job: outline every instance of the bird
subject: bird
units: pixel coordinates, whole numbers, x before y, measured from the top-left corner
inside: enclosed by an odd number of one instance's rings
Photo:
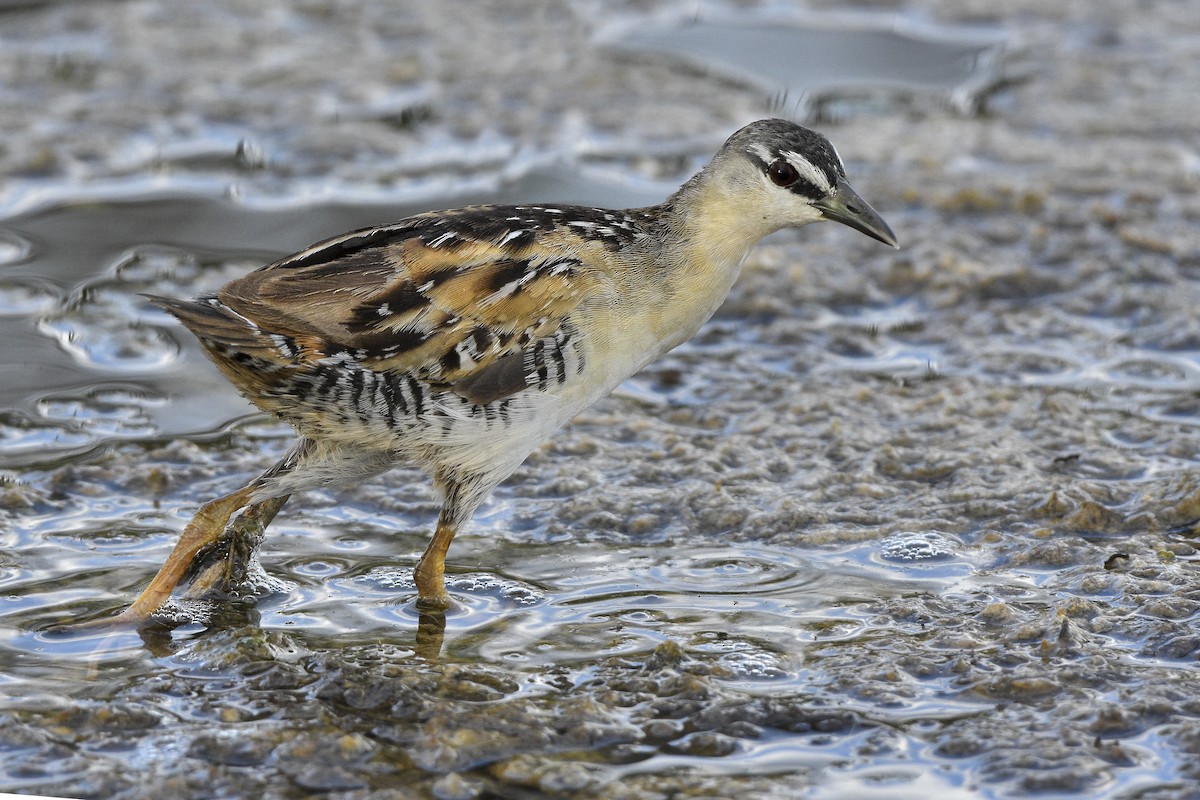
[[[886,222],[849,185],[841,158],[825,135],[787,120],[764,118],[735,131],[706,166],[659,205],[623,210],[561,205],[482,205],[422,213],[395,222],[334,236],[233,280],[212,294],[192,300],[147,296],[189,329],[218,368],[254,405],[295,427],[299,437],[278,463],[236,491],[201,504],[162,567],[141,594],[113,621],[144,624],[166,603],[195,560],[223,538],[233,519],[256,518],[265,526],[292,493],[355,484],[402,464],[429,474],[442,499],[434,533],[414,569],[417,609],[442,613],[453,604],[444,584],[445,561],[451,542],[485,499],[547,438],[638,370],[692,337],[723,303],[752,247],[768,233],[824,220],[836,221],[895,248],[898,241]]]

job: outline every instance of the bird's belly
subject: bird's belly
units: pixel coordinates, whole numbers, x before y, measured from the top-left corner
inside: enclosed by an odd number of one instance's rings
[[[294,425],[301,434],[344,451],[357,452],[372,458],[385,454],[395,463],[406,463],[434,471],[506,477],[543,441],[609,390],[625,376],[618,377],[605,363],[584,360],[562,379],[535,384],[508,397],[485,405],[474,403],[448,389],[432,387],[409,376],[380,374],[357,365],[341,364],[336,381],[320,381],[316,378],[298,379],[272,399],[258,403]]]
[[[376,372],[347,356],[322,362],[317,368],[293,375],[267,397],[254,398],[259,405],[292,423],[302,434],[345,451],[411,464],[435,473],[470,475],[498,482],[513,472],[534,448],[672,344],[610,311],[585,320],[587,336],[574,334],[545,345],[551,355],[534,362],[529,387],[487,404],[473,402],[446,387],[433,386],[412,375]]]

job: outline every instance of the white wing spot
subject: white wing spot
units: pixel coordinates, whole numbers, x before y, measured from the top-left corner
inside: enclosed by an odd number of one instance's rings
[[[461,238],[458,234],[453,231],[448,231],[440,235],[429,241],[427,246],[431,248],[438,248],[450,241]]]

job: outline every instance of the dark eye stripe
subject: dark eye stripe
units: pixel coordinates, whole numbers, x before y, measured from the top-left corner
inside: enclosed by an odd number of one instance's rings
[[[773,183],[798,195],[813,200],[819,200],[826,196],[827,192],[810,180],[799,174],[783,155],[769,161],[764,161],[759,153],[750,153],[751,157],[760,167]],[[836,185],[837,176],[831,175],[828,168],[818,164],[813,164],[825,174],[831,186]],[[783,167],[791,168],[792,173],[786,176],[788,180],[780,181],[783,176]]]
[[[825,196],[825,193],[817,186],[807,179],[800,177],[793,183],[787,187],[788,190],[798,195],[806,197],[813,200],[818,200]]]

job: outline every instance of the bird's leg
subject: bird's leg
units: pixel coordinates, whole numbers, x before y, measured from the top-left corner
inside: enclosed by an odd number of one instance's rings
[[[150,584],[130,607],[116,617],[113,621],[139,624],[147,619],[168,599],[199,553],[221,539],[232,515],[249,504],[253,494],[275,478],[296,468],[313,446],[312,441],[302,436],[278,462],[247,485],[235,492],[204,504],[186,527],[178,543]],[[239,522],[232,535],[257,536],[272,519],[289,496],[285,494],[277,497],[269,497],[251,505],[243,515],[245,522]],[[202,577],[198,592],[211,587],[215,579]]]
[[[249,566],[263,538],[267,526],[291,495],[282,495],[251,504],[229,524],[223,556],[214,561],[210,558],[201,558],[199,568],[182,596],[191,599],[203,597],[215,590],[229,592],[234,585],[246,581]]]
[[[444,564],[446,555],[457,529],[457,525],[452,522],[444,507],[443,508],[433,537],[414,570],[414,577],[418,592],[417,606],[421,608],[431,610],[444,610],[450,606],[450,598],[444,586]]]
[[[302,436],[280,461],[247,485],[234,492],[203,504],[186,527],[172,552],[146,588],[129,607],[115,616],[71,627],[78,629],[103,626],[141,625],[166,602],[199,553],[221,539],[232,515],[249,504],[247,526],[251,533],[256,526],[260,531],[271,521],[288,496],[271,497],[250,505],[251,497],[276,477],[294,469],[312,449],[312,442]]]
[[[139,626],[147,620],[169,597],[199,552],[220,539],[232,514],[246,505],[257,484],[253,482],[235,492],[208,502],[201,506],[186,527],[171,553],[149,584],[130,606],[115,616],[66,626],[67,630],[82,630],[101,627]]]
[[[201,506],[188,524],[172,552],[146,588],[130,606],[114,617],[96,621],[96,625],[139,625],[146,621],[168,598],[199,552],[220,539],[231,516],[248,503],[257,483],[253,482],[237,491],[208,502]]]
[[[414,577],[418,591],[417,606],[422,610],[440,612],[450,607],[451,601],[444,584],[445,557],[452,541],[460,526],[467,521],[492,487],[485,487],[467,479],[452,479],[440,474],[435,480],[445,490],[445,498],[434,535],[415,568]]]

